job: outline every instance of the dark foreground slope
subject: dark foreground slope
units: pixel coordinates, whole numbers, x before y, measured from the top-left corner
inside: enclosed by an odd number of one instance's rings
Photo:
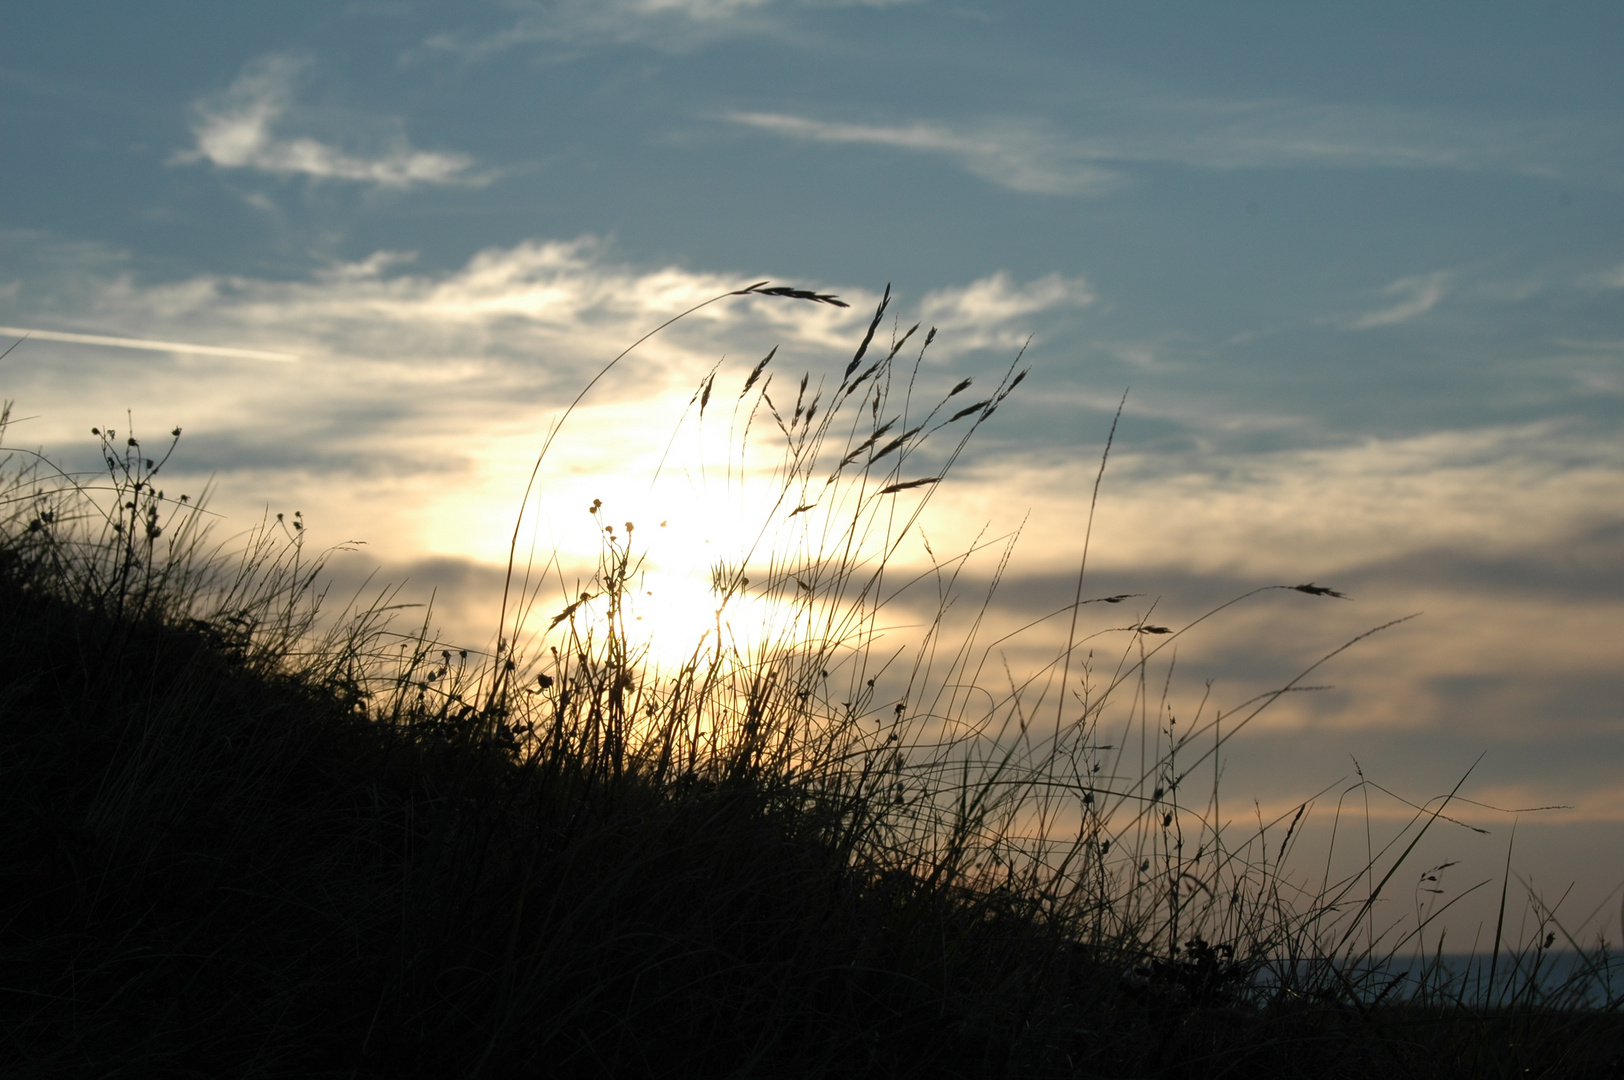
[[[594,778],[568,760],[517,762],[508,753],[432,716],[375,718],[337,688],[250,665],[229,637],[206,628],[122,622],[28,588],[11,573],[0,585],[0,874],[3,1058],[7,1075],[193,1074],[442,1076],[535,1074],[704,1075],[769,1072],[996,1073],[1020,1024],[1011,1003],[986,998],[925,916],[915,922],[902,891],[859,890],[823,837],[750,784],[658,792],[634,777]]]
[[[581,762],[516,759],[428,716],[377,718],[337,687],[258,667],[230,637],[205,627],[122,622],[29,588],[10,564],[0,587],[0,935],[0,1066],[8,1076],[279,1075],[931,1076],[1096,1075],[1130,1076],[1617,1075],[1597,1017],[1440,1018],[1333,1006],[1262,1010],[1203,991],[1198,980],[1120,980],[1023,914],[1018,900],[955,896],[906,879],[864,880],[843,863],[831,810],[747,783],[660,789],[633,776],[591,778]]]

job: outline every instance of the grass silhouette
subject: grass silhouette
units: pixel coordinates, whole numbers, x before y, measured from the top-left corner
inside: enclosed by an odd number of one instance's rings
[[[1138,620],[1089,631],[1086,614],[1118,611],[1128,596],[1087,597],[1084,562],[1075,599],[1047,616],[1070,622],[1068,646],[1042,671],[994,679],[985,614],[955,607],[972,550],[908,570],[894,557],[974,434],[1026,376],[1016,362],[984,392],[968,380],[926,395],[915,328],[876,348],[889,290],[853,358],[822,379],[775,380],[771,353],[732,391],[709,374],[688,405],[693,424],[725,412],[744,469],[754,430],[777,432],[770,491],[734,557],[712,568],[715,620],[679,661],[660,663],[633,631],[643,553],[635,527],[587,507],[603,541],[595,575],[565,588],[556,563],[525,556],[515,527],[498,637],[485,654],[392,628],[393,592],[324,616],[321,558],[307,554],[302,518],[276,516],[231,550],[214,544],[196,502],[158,487],[181,431],[152,457],[130,431],[96,430],[107,472],[93,483],[19,450],[5,459],[0,541],[0,1055],[7,1076],[1417,1076],[1618,1076],[1624,1044],[1606,947],[1583,950],[1546,910],[1529,942],[1496,941],[1488,981],[1433,958],[1395,967],[1418,937],[1375,925],[1375,904],[1449,800],[1429,804],[1357,873],[1307,889],[1282,870],[1308,807],[1237,837],[1219,825],[1216,760],[1227,741],[1299,679],[1233,712],[1175,721],[1156,687],[1160,651],[1186,631]],[[886,646],[887,611],[926,596],[933,615],[906,650]],[[826,304],[837,298],[763,283],[733,293]],[[1546,975],[1559,934],[1580,956],[1567,979]],[[1311,582],[1256,591],[1323,600],[1340,594]],[[555,427],[538,456],[525,504],[544,483]]]

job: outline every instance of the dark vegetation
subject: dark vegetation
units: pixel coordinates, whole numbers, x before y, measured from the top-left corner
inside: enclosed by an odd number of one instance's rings
[[[1438,968],[1393,979],[1382,966],[1404,944],[1365,936],[1374,896],[1408,852],[1292,906],[1278,864],[1296,820],[1232,843],[1178,787],[1249,714],[1173,723],[1144,679],[1166,627],[1118,626],[1119,659],[1101,676],[1081,656],[1056,659],[1071,691],[1058,705],[1025,683],[970,695],[986,652],[943,640],[949,607],[906,663],[875,657],[874,622],[892,589],[885,562],[970,433],[1020,380],[1013,369],[985,396],[960,385],[928,409],[910,405],[918,368],[893,372],[909,337],[880,350],[867,341],[830,394],[801,382],[793,409],[758,365],[731,407],[734,424],[776,424],[784,451],[773,532],[744,538],[739,566],[716,569],[717,607],[774,597],[790,616],[747,648],[716,630],[683,663],[661,671],[624,632],[638,566],[631,535],[597,519],[606,541],[596,579],[551,605],[520,564],[494,656],[390,630],[391,596],[320,618],[320,560],[305,555],[302,520],[276,518],[231,552],[212,545],[197,507],[162,493],[160,461],[128,432],[99,431],[106,474],[74,479],[29,453],[8,457],[0,538],[0,1071],[9,1076],[316,1076],[1609,1077],[1621,1075],[1620,1002],[1600,951],[1559,987],[1530,975],[1483,994]],[[1105,710],[1117,704],[1156,747],[1139,770],[1103,743]],[[1559,927],[1541,941],[1496,948],[1496,965],[1529,972]],[[732,400],[710,377],[692,403],[696,418]],[[942,561],[926,584],[949,596],[961,559]],[[1329,592],[1311,584],[1270,594],[1288,601]]]

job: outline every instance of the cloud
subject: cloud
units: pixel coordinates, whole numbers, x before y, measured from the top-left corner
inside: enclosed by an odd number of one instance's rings
[[[1434,272],[1430,274],[1405,278],[1394,282],[1382,290],[1384,295],[1397,295],[1404,298],[1390,306],[1368,313],[1346,324],[1348,329],[1360,330],[1393,325],[1411,320],[1429,312],[1445,297],[1450,276],[1447,272]]]
[[[244,461],[252,457],[258,415],[277,415],[273,426],[318,446],[384,447],[419,426],[516,423],[526,428],[568,399],[610,358],[671,315],[770,274],[730,274],[619,262],[603,242],[587,236],[572,241],[540,240],[481,251],[459,268],[429,273],[414,270],[410,253],[380,252],[360,261],[331,263],[306,280],[280,281],[229,275],[203,275],[161,284],[138,284],[119,261],[103,253],[54,274],[44,292],[23,289],[0,310],[8,322],[75,328],[74,340],[30,344],[28,351],[48,349],[69,362],[23,369],[52,395],[78,384],[77,400],[60,399],[57,409],[121,411],[140,402],[117,402],[131,361],[123,349],[83,348],[85,338],[122,343],[231,342],[235,353],[298,357],[301,362],[285,377],[203,372],[194,357],[156,358],[141,391],[175,421],[206,415],[232,428]],[[851,309],[762,297],[730,299],[701,310],[647,343],[597,391],[594,401],[648,402],[683,393],[724,355],[745,366],[778,345],[774,370],[795,365],[820,370],[850,354],[879,298],[871,291],[810,281],[787,282],[842,294]],[[899,318],[937,324],[943,331],[933,349],[944,360],[974,349],[1014,350],[1056,314],[1094,302],[1087,282],[1054,274],[1023,283],[1002,273],[893,304]],[[82,390],[87,383],[104,388],[97,406]]]
[[[1098,299],[1086,281],[1053,273],[1023,285],[1016,284],[1008,273],[1001,271],[965,286],[932,291],[923,298],[918,309],[923,322],[940,330],[947,355],[971,350],[993,348],[1018,349],[1030,335],[1034,317],[1043,312],[1089,307]]]
[[[899,151],[945,156],[970,173],[1015,191],[1097,197],[1120,189],[1132,182],[1125,165],[1157,163],[1212,170],[1303,168],[1326,169],[1437,169],[1544,177],[1591,175],[1616,183],[1618,177],[1596,161],[1613,161],[1618,135],[1555,118],[1536,123],[1295,99],[1232,99],[1192,98],[1086,78],[1062,114],[1048,119],[1006,118],[957,122],[915,118],[878,122],[850,122],[782,112],[738,110],[724,115],[726,121],[784,138],[810,142],[876,145]]]
[[[1280,167],[1499,170],[1548,176],[1556,170],[1550,152],[1560,145],[1562,137],[1577,134],[1556,123],[1547,128],[1465,115],[1445,115],[1381,106],[1284,98],[1266,99],[1194,98],[1153,92],[1102,94],[1097,107],[1083,110],[1093,120],[1118,120],[1115,130],[1080,134],[1092,153],[1103,157],[1172,162],[1215,170]]]
[[[249,64],[226,92],[196,104],[195,148],[178,156],[181,161],[207,161],[221,168],[247,168],[278,174],[368,183],[387,188],[404,188],[425,184],[478,184],[486,179],[473,173],[473,159],[463,154],[414,150],[394,123],[373,123],[369,141],[375,145],[372,153],[351,152],[310,137],[285,136],[277,132],[278,123],[292,110],[295,85],[308,62],[276,53]]]
[[[533,380],[533,357],[545,355],[547,379],[570,384],[668,316],[738,287],[754,275],[690,271],[677,266],[641,267],[616,262],[601,240],[585,237],[570,241],[533,241],[479,252],[458,270],[434,274],[407,273],[411,255],[381,251],[364,260],[331,264],[309,282],[279,282],[207,276],[119,295],[116,306],[139,322],[141,308],[177,323],[214,322],[254,341],[286,341],[309,356],[398,364],[466,359]],[[847,348],[879,297],[863,289],[795,282],[838,292],[854,306],[845,311],[770,298],[738,299],[696,313],[649,346],[672,372],[695,373],[710,365],[718,348],[726,350],[744,307],[758,337],[764,327],[789,357]],[[1002,271],[964,285],[927,293],[910,314],[904,301],[895,310],[941,328],[946,349],[1018,348],[1046,313],[1090,305],[1095,298],[1085,280],[1053,274],[1022,284]]]
[[[782,34],[785,24],[779,13],[846,7],[884,8],[920,3],[924,0],[555,0],[512,3],[521,13],[509,26],[493,33],[440,33],[424,42],[429,50],[455,54],[469,60],[481,60],[514,48],[535,45],[576,46],[637,44],[669,51],[681,51],[719,39],[755,34]]]
[[[1291,565],[1317,573],[1351,574],[1374,563],[1395,566],[1420,553],[1458,552],[1463,565],[1551,552],[1556,537],[1570,568],[1598,559],[1606,545],[1588,541],[1581,551],[1570,538],[1589,534],[1603,522],[1624,521],[1624,451],[1608,431],[1542,422],[1431,433],[1317,448],[1241,453],[1192,452],[1184,456],[1114,451],[1107,485],[1114,508],[1095,530],[1117,554],[1101,556],[1103,567],[1116,561],[1204,574],[1271,577]],[[1016,502],[1040,502],[1045,491],[1074,489],[1092,475],[1096,462],[1049,458],[1034,450],[1008,494]],[[1033,532],[1032,544],[1062,552],[1077,522],[1055,517],[1052,534]],[[1624,564],[1609,555],[1607,565],[1624,572]],[[1312,569],[1298,561],[1309,552]],[[995,474],[1008,466],[987,465]],[[1130,405],[1129,424],[1139,411]]]
[[[1624,289],[1624,264],[1606,271],[1597,272],[1583,277],[1580,282],[1581,286],[1597,289]]]
[[[1092,196],[1103,195],[1123,187],[1126,179],[1114,171],[1073,160],[1064,143],[1034,126],[1017,123],[988,125],[960,131],[938,123],[916,122],[900,125],[882,125],[827,122],[779,113],[733,112],[724,117],[731,122],[785,137],[817,142],[878,145],[894,149],[945,156],[957,162],[966,171],[1001,186],[1024,193]]]
[[[646,44],[664,48],[685,48],[718,37],[761,29],[757,18],[775,0],[563,0],[552,3],[521,3],[521,13],[508,28],[489,34],[438,33],[425,43],[430,50],[455,54],[469,60],[479,60],[519,47],[534,45]]]
[[[262,360],[285,363],[297,361],[297,357],[290,354],[241,349],[232,347],[117,337],[14,327],[0,327],[0,337],[13,337],[65,343],[193,355]]]
[[[1290,677],[1338,644],[1394,617],[1425,611],[1423,618],[1357,646],[1314,681],[1334,683],[1343,692],[1320,701],[1299,697],[1272,707],[1270,725],[1345,737],[1353,731],[1380,731],[1395,746],[1411,733],[1438,732],[1472,748],[1617,730],[1620,674],[1610,647],[1624,612],[1624,454],[1610,432],[1543,423],[1456,431],[1309,450],[1187,455],[1181,468],[1134,451],[1113,454],[1094,515],[1087,499],[1099,460],[1032,450],[978,459],[938,494],[934,509],[946,520],[999,523],[1031,509],[998,618],[1014,625],[1063,606],[1075,580],[1080,540],[1092,517],[1088,596],[1141,593],[1134,606],[1155,605],[1158,623],[1176,627],[1260,585],[1314,582],[1348,592],[1354,602],[1322,603],[1282,589],[1260,596],[1178,643],[1178,665],[1187,688],[1217,676],[1221,708]],[[1049,653],[1067,628],[1061,619],[1032,635],[1025,648],[1034,658]],[[1132,624],[1136,608],[1094,606],[1088,626]]]

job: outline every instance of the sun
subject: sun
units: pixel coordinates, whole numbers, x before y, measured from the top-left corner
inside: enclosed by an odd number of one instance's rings
[[[552,599],[533,603],[530,629],[547,637],[547,631],[604,634],[612,607],[619,607],[615,631],[624,637],[627,649],[657,670],[673,670],[697,659],[722,653],[739,660],[757,656],[807,623],[807,596],[795,585],[777,540],[759,517],[751,516],[751,493],[709,491],[684,483],[669,483],[662,491],[600,475],[592,479],[592,489],[606,492],[572,511],[579,519],[548,552]],[[619,605],[611,605],[605,590],[619,580]],[[734,488],[757,486],[735,478]],[[552,621],[568,609],[569,615],[556,624]]]

